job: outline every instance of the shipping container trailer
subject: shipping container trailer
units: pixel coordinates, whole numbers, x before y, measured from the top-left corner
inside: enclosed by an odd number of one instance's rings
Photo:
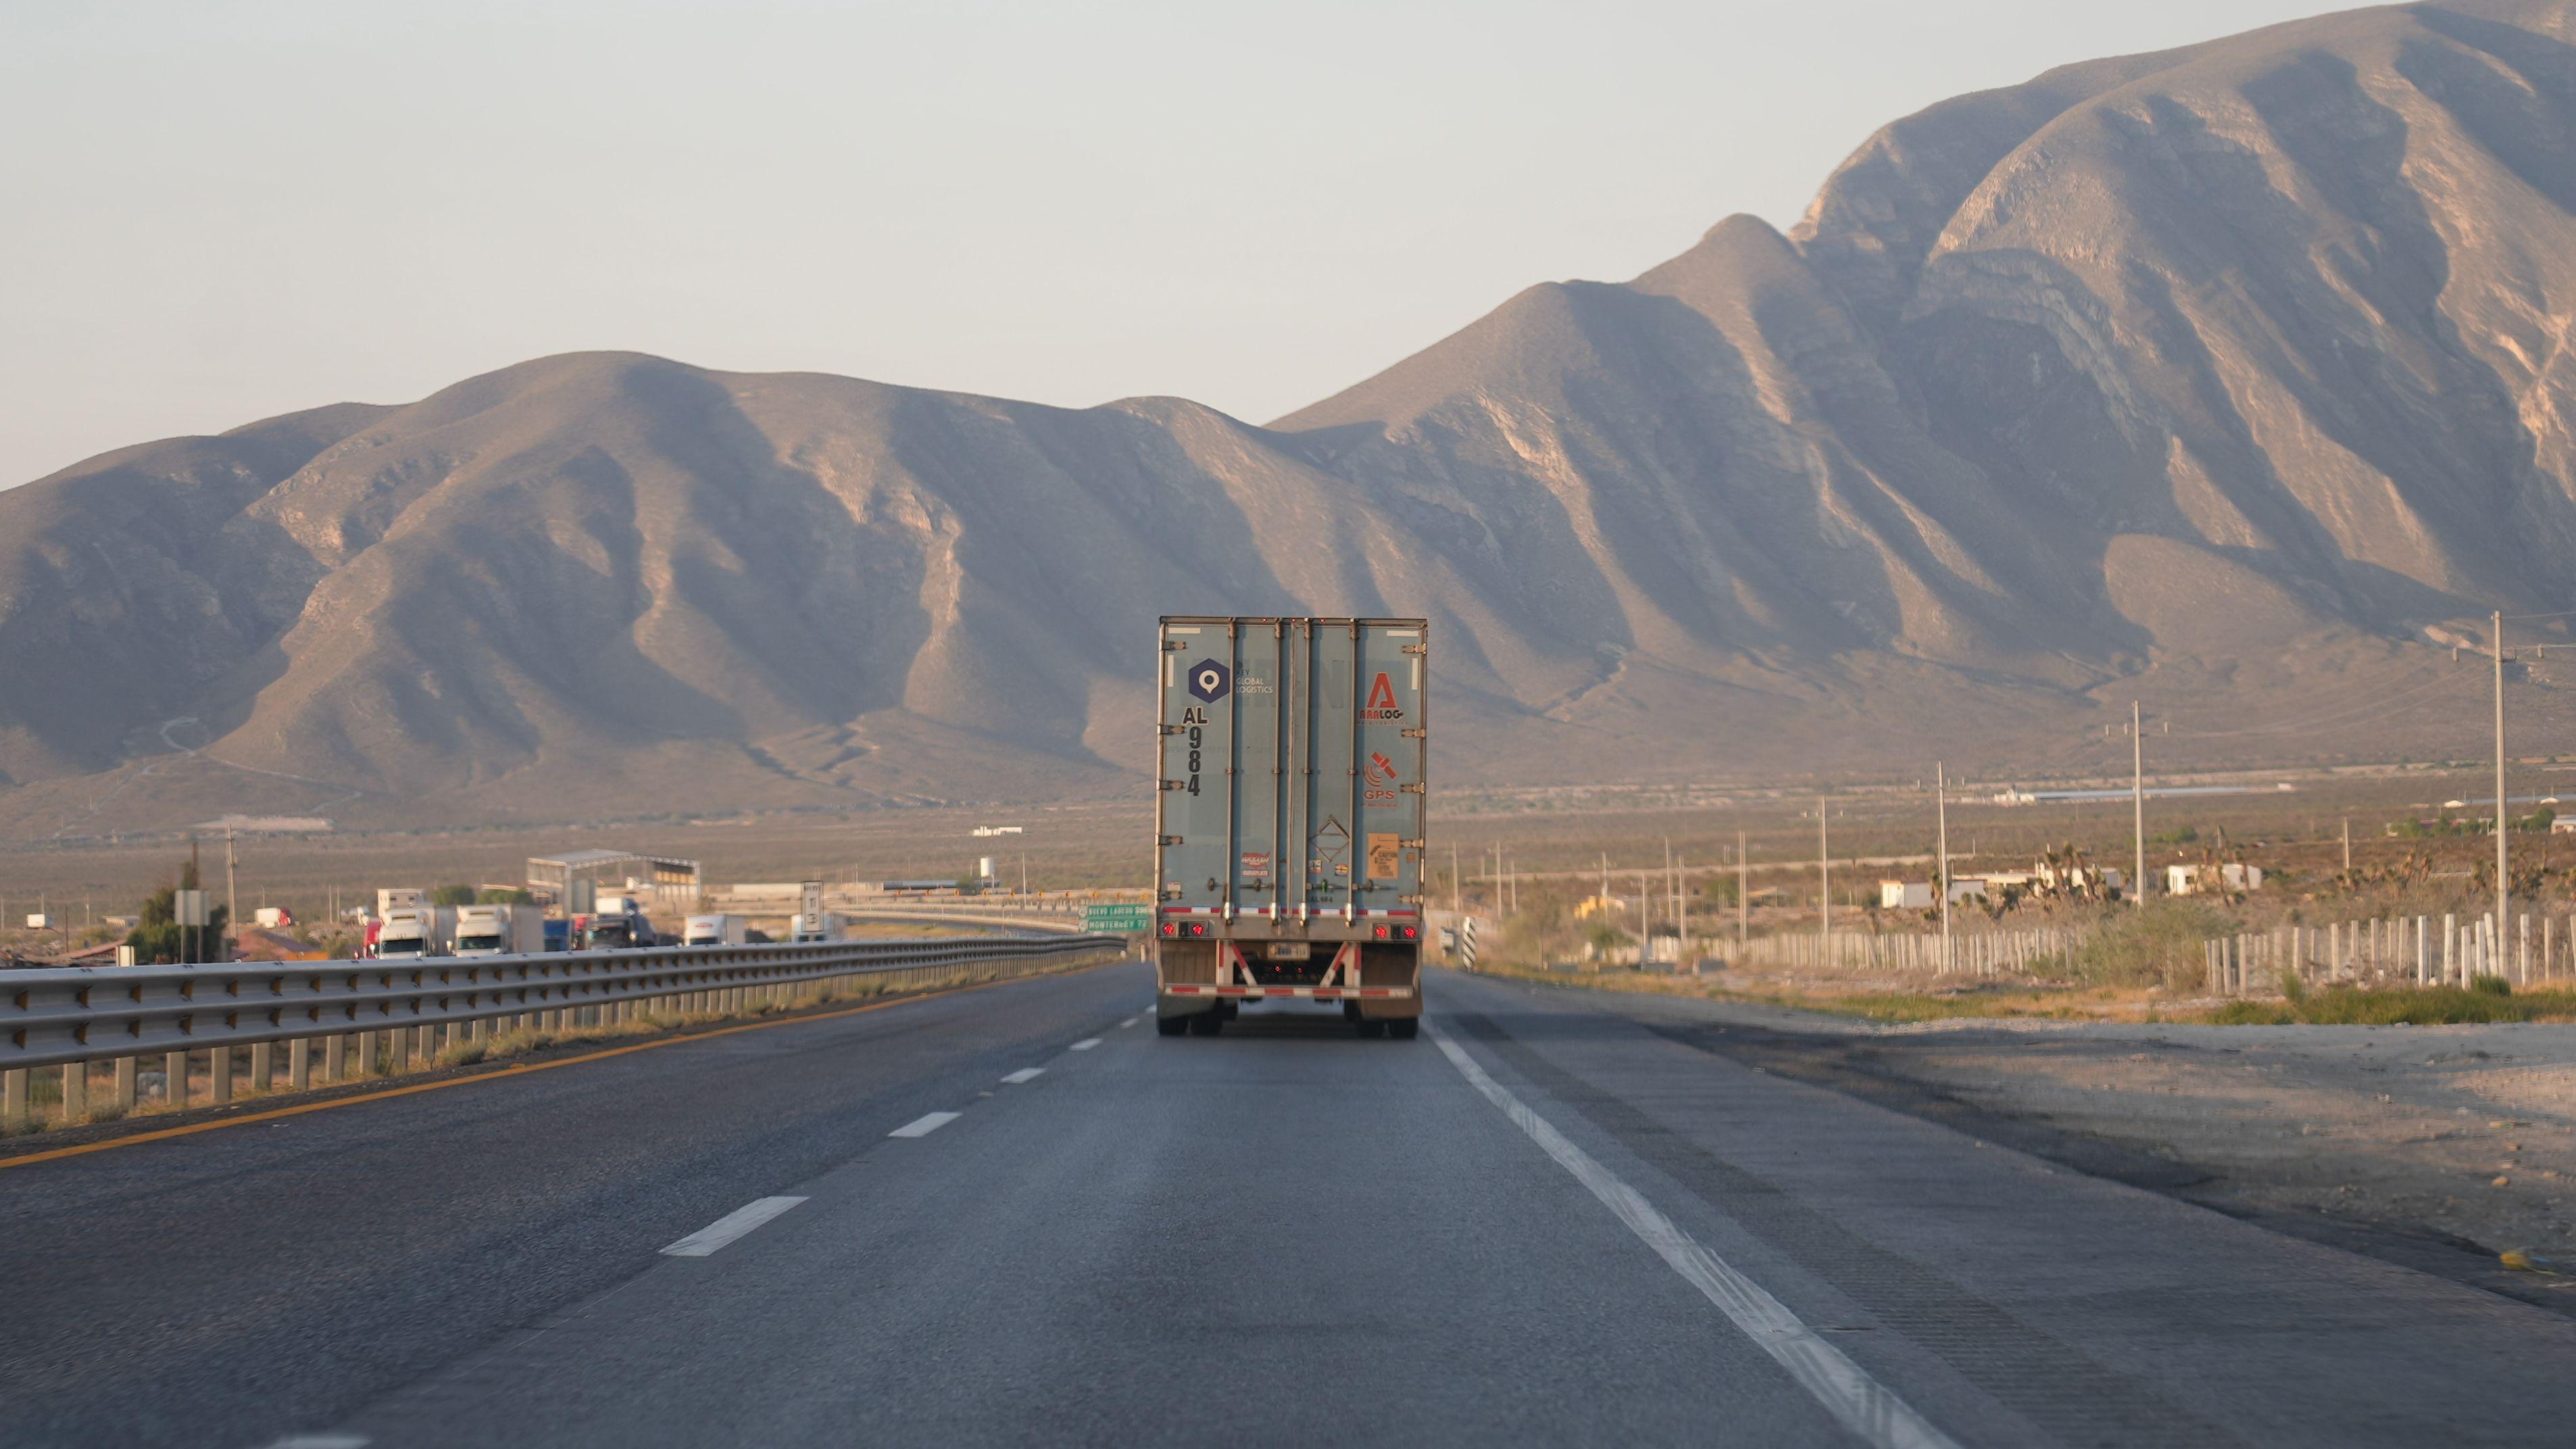
[[[1413,1037],[1419,1025],[1427,748],[1427,622],[1421,619],[1166,616],[1159,627],[1159,787],[1156,793],[1154,928],[1159,1028],[1166,1035],[1217,1033],[1243,1002],[1289,1000],[1337,1005],[1364,1035]]]

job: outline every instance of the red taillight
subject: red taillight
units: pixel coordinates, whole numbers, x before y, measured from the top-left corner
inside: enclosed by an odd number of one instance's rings
[[[1374,937],[1379,940],[1386,940],[1390,938],[1390,927],[1382,923],[1374,927]]]
[[[1179,925],[1175,922],[1165,921],[1162,926],[1162,934],[1167,937],[1175,937],[1179,935]]]
[[[1204,937],[1207,933],[1207,928],[1204,923],[1192,922],[1189,927],[1189,933],[1195,937]]]
[[[1404,939],[1409,940],[1417,939],[1418,928],[1408,925],[1402,928],[1402,935]]]

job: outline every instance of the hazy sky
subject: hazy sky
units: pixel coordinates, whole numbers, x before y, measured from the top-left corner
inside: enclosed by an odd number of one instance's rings
[[[1951,94],[2017,81],[2057,63],[2178,44],[2334,7],[2328,0],[2170,0],[2120,7],[2055,0],[1588,0],[1019,3],[364,3],[0,0],[0,487],[32,479],[103,449],[341,400],[406,401],[472,374],[552,351],[629,347],[732,370],[811,369],[1074,405],[1174,392],[1262,421],[1358,380],[1546,278],[1634,276],[1738,210],[1790,225],[1833,164],[1882,123]]]

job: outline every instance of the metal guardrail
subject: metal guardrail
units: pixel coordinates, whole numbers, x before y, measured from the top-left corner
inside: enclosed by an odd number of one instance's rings
[[[326,1041],[330,1075],[337,1075],[345,1038],[359,1036],[362,1071],[381,1032],[399,1064],[430,1054],[432,1033],[471,1040],[516,1027],[594,1026],[634,1018],[640,1004],[659,1002],[684,1011],[743,1011],[810,1000],[837,981],[867,979],[899,988],[949,978],[978,967],[1051,964],[1126,949],[1121,936],[1018,935],[545,953],[540,955],[21,970],[0,977],[0,1055],[9,1126],[25,1119],[28,1069],[64,1065],[65,1111],[83,1110],[88,1063],[115,1062],[118,1106],[131,1108],[136,1058],[211,1052],[217,1101],[228,1100],[232,1047]],[[300,1088],[309,1052],[290,1054]],[[265,1069],[264,1053],[254,1052],[254,1077]]]

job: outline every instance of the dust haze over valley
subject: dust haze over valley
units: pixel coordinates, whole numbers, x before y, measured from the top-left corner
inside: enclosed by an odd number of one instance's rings
[[[1990,771],[2098,766],[2100,729],[2141,698],[2208,762],[2433,756],[2475,748],[2479,726],[2451,652],[2488,614],[2559,611],[2576,590],[2576,3],[2464,2],[2345,12],[2174,51],[2086,63],[1928,108],[1865,140],[1787,233],[1743,215],[1629,283],[1545,283],[1349,390],[1258,427],[1175,397],[1072,410],[815,374],[720,373],[632,353],[543,357],[399,406],[345,404],[114,452],[0,494],[0,827],[19,838],[170,827],[226,808],[320,810],[350,822],[521,820],[1141,793],[1147,775],[1149,627],[1158,613],[1426,614],[1434,623],[1436,772],[1447,787],[1920,772],[1933,754]],[[2571,712],[2539,669],[2514,687],[2533,749]]]

